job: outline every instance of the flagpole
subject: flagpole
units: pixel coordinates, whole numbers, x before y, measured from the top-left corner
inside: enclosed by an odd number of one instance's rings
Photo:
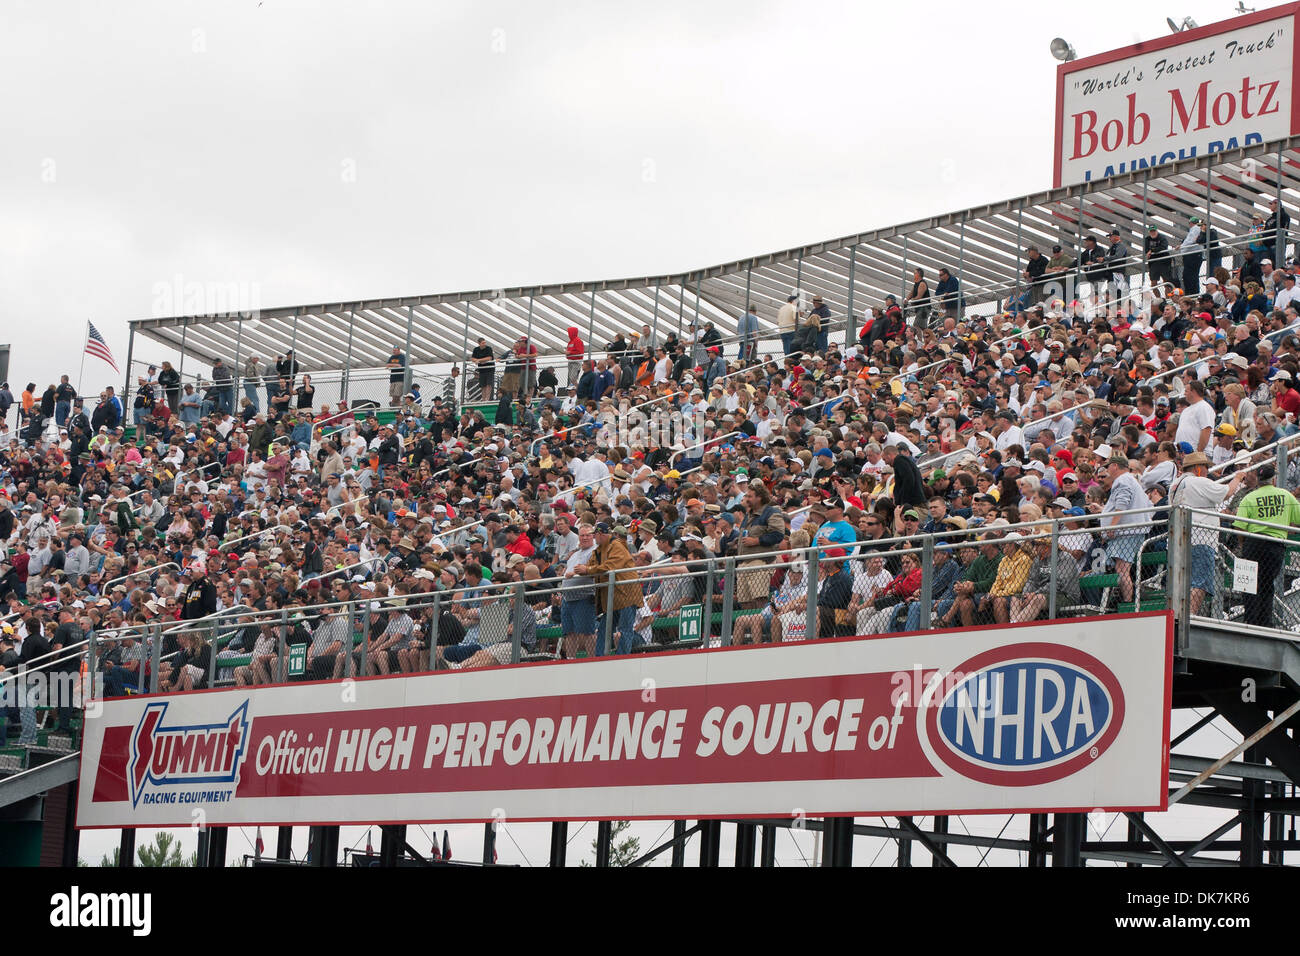
[[[81,360],[81,366],[78,379],[77,392],[79,398],[82,394],[82,383],[84,375],[84,369],[86,350],[85,346],[89,339],[89,319],[86,323],[85,338],[83,342],[83,346]]]

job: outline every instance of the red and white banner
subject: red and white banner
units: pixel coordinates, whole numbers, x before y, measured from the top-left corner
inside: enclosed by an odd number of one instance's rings
[[[97,827],[251,824],[331,824],[527,820],[957,813],[1104,809],[1161,810],[1166,800],[1173,618],[1161,612],[1056,623],[661,654],[256,689],[227,690],[109,700],[85,728],[77,825]]]
[[[1059,65],[1057,76],[1054,186],[1073,185],[1193,157],[1283,139],[1300,131],[1300,104],[1294,94],[1298,44],[1295,18],[1300,5],[1293,3]]]

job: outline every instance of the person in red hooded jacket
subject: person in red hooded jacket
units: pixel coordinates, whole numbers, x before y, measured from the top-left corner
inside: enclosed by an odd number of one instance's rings
[[[570,326],[567,330],[568,336],[568,341],[565,352],[568,363],[568,384],[576,385],[581,373],[582,361],[585,355],[585,346],[579,337],[577,327]]]

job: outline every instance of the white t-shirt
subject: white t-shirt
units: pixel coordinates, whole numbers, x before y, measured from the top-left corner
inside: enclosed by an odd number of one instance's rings
[[[1179,423],[1175,437],[1175,443],[1189,442],[1194,450],[1201,450],[1200,441],[1202,430],[1206,428],[1213,428],[1215,416],[1213,408],[1203,399],[1194,403],[1181,413]]]

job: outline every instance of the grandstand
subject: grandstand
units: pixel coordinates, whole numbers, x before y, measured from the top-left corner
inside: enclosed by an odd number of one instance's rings
[[[1185,727],[1124,765],[1146,788],[1110,797],[1100,781],[1074,801],[908,804],[827,793],[808,820],[774,801],[691,815],[646,783],[645,812],[574,814],[538,796],[511,817],[553,822],[551,865],[564,865],[568,822],[599,817],[597,862],[608,861],[611,816],[675,820],[673,838],[640,858],[719,864],[722,826],[735,826],[736,865],[773,864],[777,831],[792,824],[823,833],[823,862],[849,866],[857,838],[897,843],[897,861],[954,865],[961,850],[1006,851],[1029,866],[1114,862],[1137,866],[1282,865],[1300,846],[1286,828],[1300,774],[1294,732],[1300,707],[1300,549],[1284,498],[1299,485],[1290,376],[1300,377],[1295,306],[1277,307],[1292,236],[1280,215],[1270,233],[1251,221],[1300,204],[1299,141],[1287,139],[678,275],[133,321],[123,401],[129,410],[153,361],[174,358],[180,381],[211,391],[216,358],[234,375],[219,387],[269,405],[268,373],[245,377],[247,360],[296,356],[290,388],[307,372],[318,390],[275,424],[224,415],[218,398],[195,416],[69,439],[66,484],[79,503],[41,538],[40,513],[54,493],[29,481],[60,456],[38,436],[6,463],[15,557],[74,549],[94,538],[91,575],[46,572],[14,599],[4,624],[43,653],[18,652],[4,682],[26,686],[63,672],[109,717],[156,702],[269,697],[310,710],[317,682],[379,677],[373,688],[412,687],[410,705],[458,707],[437,695],[501,678],[560,686],[583,668],[682,668],[769,658],[802,668],[825,648],[929,647],[936,631],[1007,643],[1020,633],[1071,641],[1170,638],[1168,673],[1122,685],[1133,725]],[[103,760],[128,739],[58,710],[55,688],[21,710],[21,744],[0,749],[0,801],[21,822],[0,824],[16,857],[75,860],[79,825],[113,827],[150,804]],[[1255,247],[1275,250],[1258,317],[1164,284],[1160,257],[1113,257],[1101,272],[1071,265],[1055,278],[1026,273],[1025,249],[1082,251],[1088,238],[1138,249],[1153,226],[1176,249],[1197,217],[1217,231],[1218,247],[1184,246],[1171,266],[1220,255],[1226,278],[1249,282]],[[336,863],[339,824],[381,824],[380,863],[430,862],[408,844],[407,824],[490,820],[490,807],[448,801],[439,817],[385,809],[300,820],[246,792],[248,769],[225,822],[281,826],[310,826],[314,863]],[[508,425],[460,371],[481,336],[496,360],[492,392],[521,399]],[[663,441],[629,442],[618,417],[639,406],[674,410],[686,427]],[[792,348],[778,316],[791,301],[800,321],[822,304],[824,341]],[[584,396],[568,349],[572,327],[613,386]],[[1178,806],[1222,810],[1224,822],[1196,839],[1181,838]],[[656,345],[677,340],[662,360],[606,345],[645,326]],[[1015,825],[994,837],[962,829],[964,812],[1004,812]],[[957,289],[916,308],[915,269],[931,280],[946,269]],[[510,376],[510,354],[523,335],[536,349],[537,381]],[[1190,750],[1211,724],[1241,738],[1210,753]],[[1093,805],[1123,813],[1122,833],[1088,829]],[[589,406],[562,407],[540,382],[545,371]],[[205,831],[203,860],[223,865],[227,830]],[[241,724],[234,707],[216,715],[212,734]],[[493,822],[485,822],[483,863],[495,859]],[[152,381],[146,399],[165,406],[167,389]],[[567,557],[596,548],[576,572]],[[63,609],[80,630],[57,631]],[[1093,760],[1110,756],[1099,730]],[[752,304],[758,329],[741,325]]]

